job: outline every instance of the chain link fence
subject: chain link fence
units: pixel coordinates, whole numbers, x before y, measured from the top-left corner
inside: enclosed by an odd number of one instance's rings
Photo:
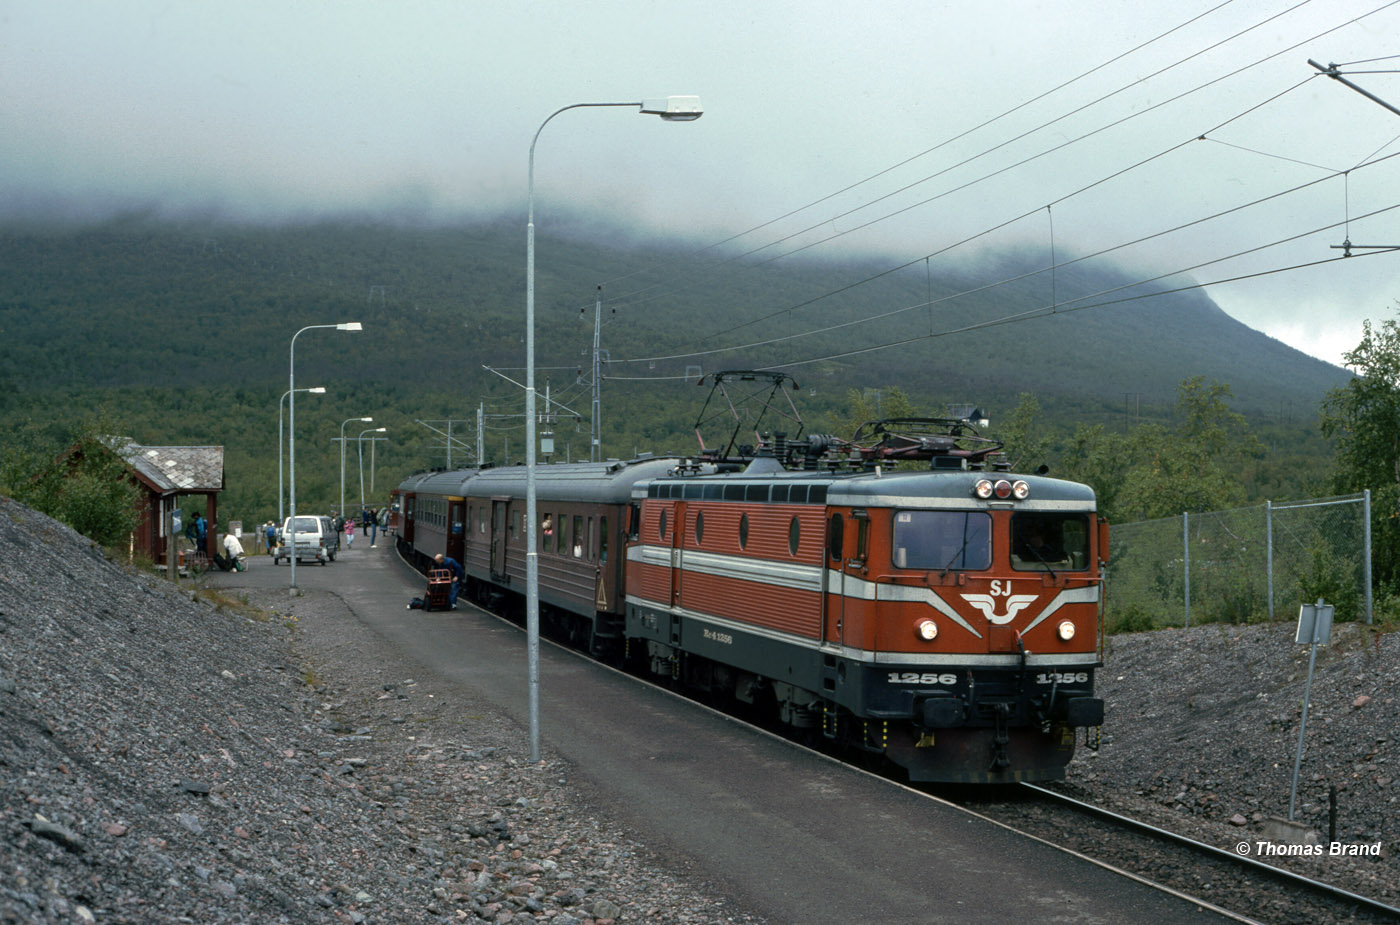
[[[1112,526],[1106,597],[1109,631],[1132,631],[1209,622],[1248,623],[1295,616],[1300,605],[1322,599],[1335,607],[1335,619],[1371,622],[1370,494],[1360,494],[1202,513]]]

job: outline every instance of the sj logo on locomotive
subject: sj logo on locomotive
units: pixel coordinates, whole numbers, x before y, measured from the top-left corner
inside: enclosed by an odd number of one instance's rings
[[[966,602],[981,612],[988,622],[997,625],[1003,625],[1009,623],[1023,610],[1038,599],[1039,594],[1011,594],[1011,581],[995,580],[991,582],[989,594],[965,594],[961,595]],[[1005,598],[1005,612],[1001,614],[996,613],[998,606],[998,598]]]

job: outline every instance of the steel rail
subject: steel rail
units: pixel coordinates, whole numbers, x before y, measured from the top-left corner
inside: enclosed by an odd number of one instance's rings
[[[1231,851],[1226,850],[1080,800],[1034,784],[1022,783],[1021,787],[1053,801],[1071,806],[1080,811],[1107,819],[1117,824],[1166,840],[1172,841],[1217,859],[1228,861],[1238,866],[1252,869],[1263,875],[1282,880],[1332,899],[1355,903],[1377,913],[1400,918],[1400,909],[1382,902]]]

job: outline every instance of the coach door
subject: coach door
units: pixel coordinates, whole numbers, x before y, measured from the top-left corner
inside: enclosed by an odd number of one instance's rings
[[[662,517],[669,515],[671,522],[669,531],[671,587],[670,603],[673,608],[679,606],[681,597],[683,563],[682,554],[683,544],[686,528],[686,506],[684,502],[676,502],[668,513],[663,511]]]
[[[460,563],[465,560],[465,499],[453,499],[449,501],[448,534],[446,542],[446,554]]]
[[[505,533],[508,499],[491,499],[492,509],[490,539],[490,566],[493,577],[500,577],[506,574],[506,564],[507,542]]]

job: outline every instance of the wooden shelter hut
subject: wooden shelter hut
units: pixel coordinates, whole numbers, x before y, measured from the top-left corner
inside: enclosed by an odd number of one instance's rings
[[[157,563],[165,563],[167,544],[166,527],[167,515],[172,509],[181,507],[180,496],[203,496],[202,513],[208,525],[203,553],[211,559],[216,551],[217,498],[225,486],[224,463],[224,446],[143,446],[122,438],[113,438],[108,444],[130,468],[134,477],[144,491],[141,522],[132,536],[132,552],[147,556]],[[185,524],[199,506],[186,504],[183,514]]]

